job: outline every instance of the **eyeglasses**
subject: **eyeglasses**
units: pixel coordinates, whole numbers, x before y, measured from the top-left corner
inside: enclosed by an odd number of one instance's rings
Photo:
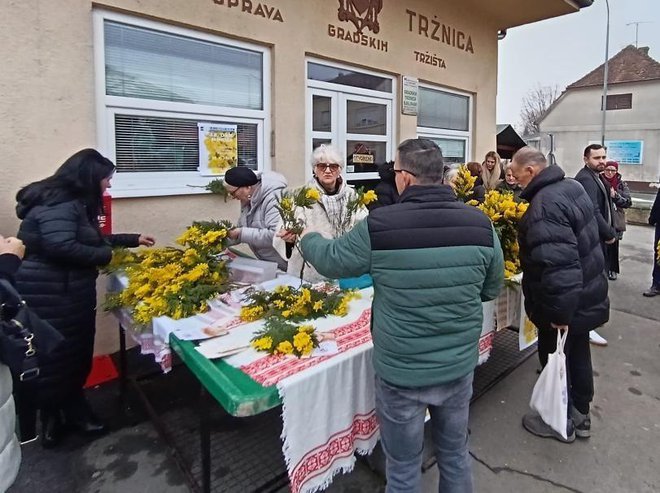
[[[397,173],[405,172],[415,177],[417,176],[416,174],[406,169],[393,169],[394,172]]]
[[[335,163],[318,163],[315,165],[317,169],[318,170],[323,172],[329,169],[332,172],[336,172],[340,169],[340,165]]]
[[[231,191],[228,192],[231,197],[235,199],[236,197],[236,195],[235,194],[243,187],[238,187]]]
[[[617,172],[617,169],[613,168],[605,168],[604,171],[607,172]]]

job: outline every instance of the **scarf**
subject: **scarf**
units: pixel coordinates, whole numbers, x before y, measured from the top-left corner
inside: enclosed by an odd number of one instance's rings
[[[482,169],[481,177],[484,185],[487,191],[494,190],[501,181],[502,170],[500,165],[496,163],[492,171],[489,171],[487,167],[484,162]]]
[[[329,221],[332,226],[335,237],[341,236],[346,228],[347,214],[346,207],[348,199],[348,187],[341,177],[338,177],[338,190],[333,194],[328,196],[328,193],[315,178],[311,181],[310,185],[316,188],[320,192],[321,196],[320,202],[327,216]]]
[[[609,178],[603,173],[601,176],[604,182],[608,184],[617,191],[621,181],[621,176],[618,172],[611,177],[613,178]]]

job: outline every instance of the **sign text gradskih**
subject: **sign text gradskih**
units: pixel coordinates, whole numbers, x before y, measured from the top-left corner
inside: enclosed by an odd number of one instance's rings
[[[339,0],[338,17],[338,21],[346,23],[345,26],[353,24],[356,30],[352,30],[347,27],[337,26],[332,24],[328,24],[328,36],[350,42],[357,45],[366,46],[379,51],[388,52],[388,42],[371,35],[362,32],[366,28],[375,35],[379,33],[380,29],[380,24],[378,20],[378,16],[383,6],[383,0]]]
[[[432,18],[408,9],[405,10],[408,16],[408,25],[409,31],[438,42],[474,55],[474,48],[470,34],[462,31],[450,25],[440,22],[435,14]]]
[[[219,5],[223,5],[229,8],[240,8],[241,12],[242,12],[274,21],[284,22],[281,12],[278,8],[269,6],[267,4],[256,1],[248,0],[213,0],[213,3]]]

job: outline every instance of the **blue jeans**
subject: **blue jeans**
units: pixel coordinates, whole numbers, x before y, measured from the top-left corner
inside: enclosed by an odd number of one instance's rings
[[[392,385],[376,376],[376,411],[380,426],[381,442],[386,458],[387,493],[417,493],[421,491],[421,474],[425,413],[428,407],[431,416],[434,450],[440,474],[439,493],[471,493],[473,489],[471,467],[468,444],[468,428],[469,406],[472,390],[473,372],[466,376],[447,384],[417,388],[405,388]]]

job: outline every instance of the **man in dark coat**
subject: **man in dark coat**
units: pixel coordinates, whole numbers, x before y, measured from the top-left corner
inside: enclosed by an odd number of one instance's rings
[[[591,144],[585,148],[583,155],[585,166],[576,174],[575,179],[583,186],[594,206],[600,239],[605,261],[605,268],[609,267],[608,246],[617,241],[617,233],[613,223],[614,209],[612,199],[607,185],[603,180],[601,174],[606,165],[606,150],[601,144]],[[590,335],[591,343],[603,346],[607,345],[607,341],[594,330]]]
[[[647,297],[652,297],[660,295],[660,264],[657,262],[660,254],[660,248],[658,245],[660,241],[660,188],[657,194],[649,216],[649,224],[655,226],[654,253],[654,259],[652,275],[652,286],[646,291],[642,294]]]
[[[399,194],[395,182],[394,161],[390,161],[378,166],[378,171],[381,181],[376,186],[374,190],[377,195],[378,199],[367,207],[371,210],[384,206],[393,204],[397,202],[399,198]]]
[[[538,351],[543,365],[547,363],[548,355],[556,350],[556,330],[569,330],[565,347],[569,395],[568,405],[567,440],[554,431],[535,414],[530,413],[523,418],[523,426],[534,435],[571,442],[577,437],[585,438],[590,436],[590,422],[589,407],[593,397],[593,377],[589,341],[589,331],[607,322],[609,317],[608,285],[604,267],[604,260],[593,203],[582,187],[573,180],[565,178],[563,170],[557,166],[549,166],[543,154],[533,148],[525,147],[514,155],[512,169],[523,190],[521,197],[531,203],[519,224],[520,259],[523,272],[522,286],[525,298],[525,309],[530,319],[539,329]]]

